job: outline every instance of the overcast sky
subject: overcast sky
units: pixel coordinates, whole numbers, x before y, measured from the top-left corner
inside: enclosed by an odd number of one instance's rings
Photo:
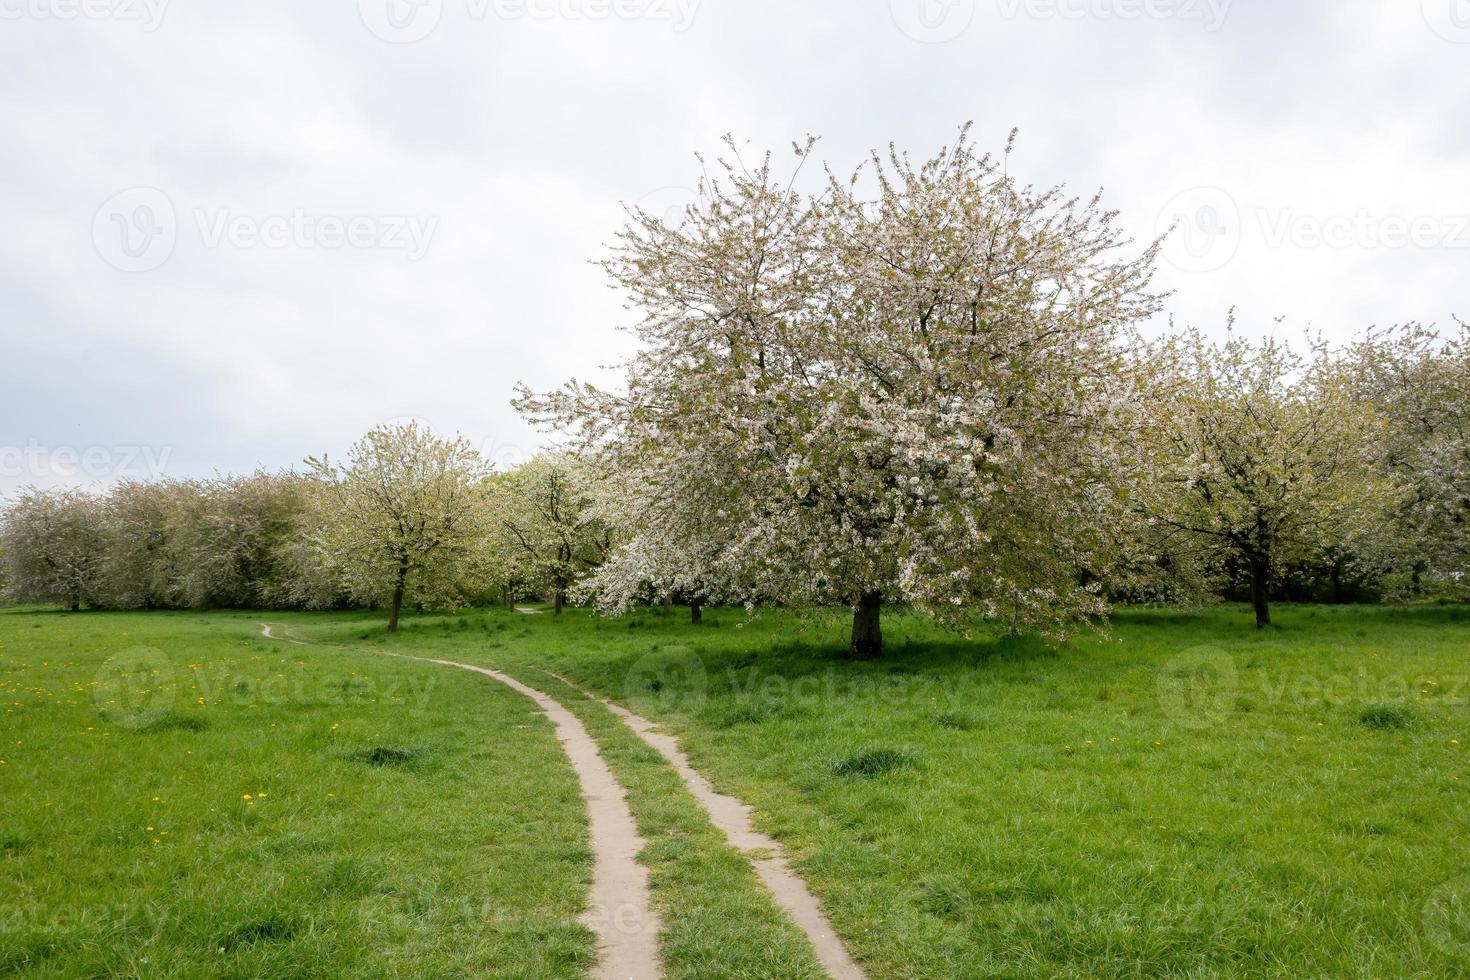
[[[466,436],[504,466],[540,444],[507,404],[517,380],[546,389],[571,376],[591,377],[626,351],[628,315],[593,263],[620,223],[620,202],[677,208],[699,175],[694,152],[717,153],[721,133],[782,152],[808,132],[822,137],[821,155],[844,170],[889,140],[927,155],[973,119],[980,144],[999,148],[1011,126],[1023,131],[1012,169],[1027,180],[1104,194],[1139,238],[1182,220],[1160,274],[1177,318],[1218,332],[1233,304],[1246,331],[1267,332],[1278,315],[1344,339],[1370,325],[1470,315],[1470,0],[247,0],[0,0],[0,489],[294,466],[305,454],[340,451],[372,425],[412,416]]]

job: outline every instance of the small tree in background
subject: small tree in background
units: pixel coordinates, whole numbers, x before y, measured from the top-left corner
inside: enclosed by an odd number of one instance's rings
[[[0,516],[0,556],[6,567],[2,577],[9,597],[20,602],[62,603],[69,611],[77,611],[84,601],[92,601],[99,584],[105,548],[103,500],[90,492],[76,489],[45,491],[32,488],[23,492]]]
[[[104,504],[105,546],[98,601],[109,607],[125,609],[174,607],[184,604],[179,584],[187,574],[186,559],[177,546],[198,487],[194,482],[169,480],[145,481],[128,480],[111,487]]]
[[[498,476],[493,482],[492,509],[499,539],[496,550],[505,555],[518,581],[551,592],[555,614],[560,616],[572,588],[607,559],[612,543],[610,527],[598,514],[594,502],[594,478],[585,463],[572,454],[554,453],[538,456],[517,469]]]
[[[491,469],[465,439],[441,440],[415,423],[375,428],[350,449],[345,466],[335,466],[325,458],[306,461],[318,484],[315,540],[318,559],[339,571],[348,593],[362,600],[386,603],[389,609],[388,632],[396,632],[405,596],[411,593],[422,603],[453,597],[462,576],[473,575],[476,559],[485,542],[485,481]]]
[[[1413,323],[1370,335],[1350,349],[1352,378],[1359,397],[1379,410],[1387,420],[1386,435],[1381,444],[1380,466],[1403,484],[1402,505],[1374,538],[1375,554],[1384,564],[1407,570],[1417,586],[1424,574],[1432,575],[1448,592],[1463,596],[1470,587],[1470,433],[1470,326],[1458,321],[1458,330],[1446,339],[1436,329]]]
[[[1377,411],[1356,398],[1343,368],[1318,344],[1307,361],[1273,338],[1255,344],[1234,335],[1218,346],[1192,331],[1155,349],[1155,397],[1142,421],[1137,442],[1135,502],[1165,543],[1183,539],[1217,561],[1236,560],[1247,575],[1258,628],[1270,625],[1269,591],[1274,574],[1286,563],[1326,559],[1334,549],[1360,540],[1387,511],[1393,496],[1392,484],[1374,465],[1383,430]]]
[[[309,479],[293,472],[276,474],[260,471],[248,476],[226,476],[195,483],[188,520],[180,530],[175,546],[185,570],[179,582],[185,604],[196,607],[217,606],[243,608],[272,604],[282,594],[286,572],[284,557],[286,541],[297,531],[309,498],[307,490]]]

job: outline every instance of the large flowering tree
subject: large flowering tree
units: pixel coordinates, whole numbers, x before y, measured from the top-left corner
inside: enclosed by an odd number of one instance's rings
[[[612,468],[645,489],[623,553],[680,556],[692,575],[726,595],[853,606],[852,654],[873,657],[881,651],[880,610],[884,602],[910,602],[960,627],[979,614],[1010,626],[1061,632],[1106,610],[1083,570],[1105,562],[1113,494],[1110,429],[1128,414],[1135,394],[1118,339],[1121,329],[1156,311],[1160,297],[1150,289],[1157,244],[1127,254],[1129,242],[1100,202],[1019,184],[1007,171],[1008,157],[977,153],[963,131],[956,143],[921,165],[891,149],[843,180],[829,174],[824,192],[806,196],[775,176],[769,156],[750,169],[736,155],[703,181],[698,202],[675,225],[636,211],[604,266],[630,297],[641,348],[627,365],[626,390],[611,392],[576,383],[545,397],[522,391],[522,409],[579,437]]]

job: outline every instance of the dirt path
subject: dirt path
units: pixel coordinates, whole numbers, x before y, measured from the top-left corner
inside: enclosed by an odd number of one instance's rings
[[[273,634],[271,625],[265,623],[261,623],[261,635],[266,638],[282,640],[299,645],[305,645],[304,641],[289,637],[284,636],[278,637]]]
[[[776,902],[806,934],[819,960],[830,976],[839,980],[864,980],[865,974],[849,953],[823,912],[819,902],[799,876],[792,870],[780,842],[754,830],[749,807],[737,799],[718,793],[704,776],[694,769],[674,737],[658,731],[654,723],[592,693],[555,673],[544,672],[603,705],[623,720],[626,725],[646,743],[658,751],[678,772],[688,789],[708,812],[712,823],[722,831],[731,845],[749,859]]]
[[[578,778],[589,811],[590,841],[594,856],[593,878],[587,909],[581,920],[598,938],[599,964],[593,975],[601,980],[654,980],[663,974],[658,952],[660,922],[649,901],[648,870],[636,860],[644,845],[623,791],[582,723],[569,711],[547,695],[495,670],[452,661],[404,656],[409,659],[475,672],[500,682],[535,702],[555,725],[556,733]],[[268,624],[262,624],[262,636],[277,640]]]

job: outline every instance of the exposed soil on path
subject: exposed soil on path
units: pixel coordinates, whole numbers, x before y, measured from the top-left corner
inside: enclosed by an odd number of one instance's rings
[[[286,636],[275,636],[270,625],[266,623],[261,623],[261,635],[266,638],[282,640],[299,645],[305,645],[304,641]]]
[[[496,670],[451,661],[404,656],[408,659],[476,672],[500,682],[535,702],[554,724],[558,738],[578,778],[589,813],[590,844],[594,854],[593,880],[582,921],[598,938],[599,964],[593,975],[601,980],[655,980],[663,975],[658,946],[661,924],[649,901],[648,870],[636,860],[644,845],[624,793],[581,721],[552,698]],[[288,638],[274,636],[269,625],[262,623],[261,636],[279,640]]]
[[[706,777],[693,768],[675,737],[659,731],[654,723],[592,693],[557,674],[544,672],[601,704],[616,715],[647,744],[657,750],[678,772],[688,789],[708,813],[713,824],[722,831],[731,845],[749,859],[776,902],[805,933],[825,970],[836,980],[864,980],[866,974],[850,955],[802,878],[793,871],[780,843],[754,829],[750,808],[737,799],[718,793]]]

